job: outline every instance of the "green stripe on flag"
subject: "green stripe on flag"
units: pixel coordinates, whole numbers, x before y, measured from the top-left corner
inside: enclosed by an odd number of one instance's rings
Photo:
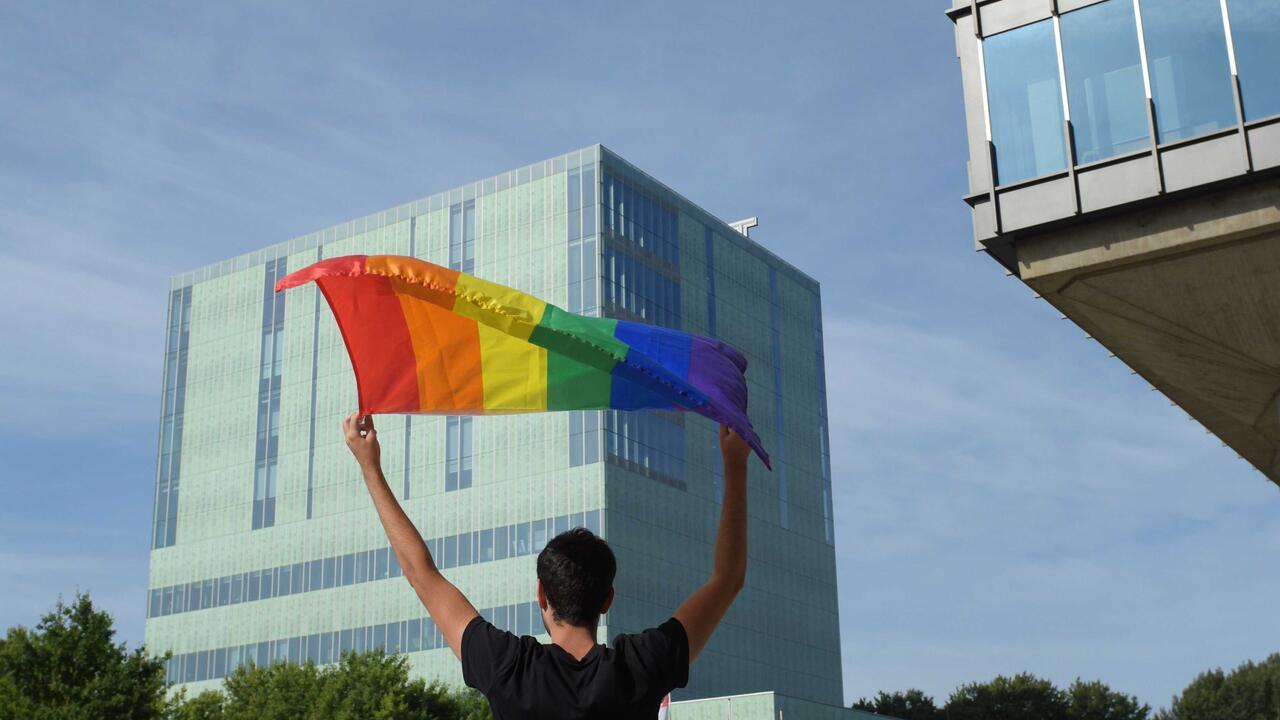
[[[569,410],[607,407],[610,403],[613,367],[626,356],[629,346],[613,337],[617,322],[613,319],[583,317],[548,305],[539,325],[533,331],[530,337],[531,342],[548,350],[547,410]]]

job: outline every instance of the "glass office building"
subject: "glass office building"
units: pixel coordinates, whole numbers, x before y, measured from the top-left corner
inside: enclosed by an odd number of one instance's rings
[[[332,315],[312,284],[279,296],[271,291],[277,278],[323,258],[359,253],[411,255],[519,288],[576,313],[643,321],[724,339],[748,356],[751,416],[776,461],[773,474],[753,461],[749,478],[751,555],[746,588],[692,672],[689,686],[676,699],[765,691],[840,706],[842,693],[819,285],[807,276],[603,147],[595,145],[172,278],[145,643],[153,653],[171,652],[169,680],[198,692],[248,662],[334,662],[343,652],[376,649],[406,654],[415,674],[460,683],[460,667],[399,570],[339,430],[340,419],[356,407],[354,376]],[[716,427],[699,417],[667,412],[576,412],[504,417],[380,417],[385,473],[447,574],[494,623],[525,635],[543,633],[534,598],[536,554],[551,536],[577,525],[608,538],[618,557],[617,599],[603,623],[601,639],[658,624],[709,574],[722,490]]]
[[[1280,2],[1265,0],[956,0],[951,10],[964,84],[970,155],[968,196],[979,246],[1010,268],[1014,263],[1009,243],[1018,231],[1280,166]]]
[[[1275,332],[1280,275],[1280,133],[1280,1],[1259,0],[952,0],[950,9],[963,84],[968,146],[968,194],[975,244],[1206,427],[1271,480],[1280,485],[1280,346]]]

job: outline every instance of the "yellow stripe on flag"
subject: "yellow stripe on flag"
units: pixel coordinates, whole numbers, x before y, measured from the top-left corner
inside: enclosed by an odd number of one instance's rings
[[[547,350],[482,323],[478,324],[484,395],[484,409],[486,413],[504,413],[545,411],[547,407]]]
[[[528,340],[534,329],[540,323],[546,308],[546,303],[531,295],[465,274],[459,274],[456,287],[457,299],[453,309],[457,314],[474,319],[482,326],[487,326],[512,336],[523,342]]]

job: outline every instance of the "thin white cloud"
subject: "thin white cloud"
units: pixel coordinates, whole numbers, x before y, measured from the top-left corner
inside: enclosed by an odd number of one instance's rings
[[[994,350],[961,327],[945,327],[929,319],[900,318],[893,322],[835,316],[826,321],[827,354],[841,363],[829,384],[835,478],[846,694],[852,697],[915,686],[944,698],[959,684],[1029,669],[1066,684],[1078,675],[1101,678],[1156,705],[1197,673],[1215,663],[1236,663],[1242,650],[1267,651],[1248,624],[1218,618],[1224,587],[1247,617],[1258,617],[1280,582],[1252,570],[1280,541],[1276,488],[1231,455],[1101,352],[1085,362],[1063,362],[1030,341],[1019,356]],[[1169,651],[1174,626],[1197,638],[1203,651],[1193,654]]]

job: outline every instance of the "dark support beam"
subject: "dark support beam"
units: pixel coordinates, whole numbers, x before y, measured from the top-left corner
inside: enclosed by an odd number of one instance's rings
[[[1248,132],[1245,123],[1241,85],[1238,75],[1232,74],[1232,83],[1235,106],[1242,149],[1244,155],[1245,173],[1253,172],[1254,168]]]
[[[1153,98],[1147,97],[1147,108],[1149,131],[1151,138],[1153,165],[1157,183],[1157,191],[1161,194],[1165,193],[1166,187],[1163,175],[1162,161],[1159,147],[1157,122]]]

